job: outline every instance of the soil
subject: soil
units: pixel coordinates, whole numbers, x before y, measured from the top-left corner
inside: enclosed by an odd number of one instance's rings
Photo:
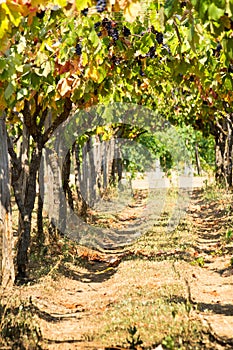
[[[117,349],[130,348],[125,338],[129,338],[129,327],[135,326],[143,342],[142,347],[135,345],[135,349],[220,349],[233,349],[233,268],[230,262],[233,255],[233,240],[231,234],[233,215],[231,203],[232,193],[215,195],[209,190],[195,189],[192,194],[186,217],[182,219],[176,233],[169,236],[162,235],[167,218],[165,211],[149,233],[127,248],[115,253],[105,253],[88,248],[58,241],[40,261],[43,271],[28,284],[14,287],[10,294],[25,300],[29,300],[37,323],[41,329],[43,340],[41,345],[43,349]],[[137,198],[135,206],[112,220],[112,224],[122,226],[131,221],[144,204],[142,198]],[[180,346],[167,344],[170,333],[175,341],[182,324],[184,328],[182,332],[188,341]],[[31,264],[31,276],[35,276],[39,270],[36,258]],[[197,338],[202,336],[202,342],[197,343],[192,334],[194,327],[201,330]],[[97,224],[99,218],[93,214]]]

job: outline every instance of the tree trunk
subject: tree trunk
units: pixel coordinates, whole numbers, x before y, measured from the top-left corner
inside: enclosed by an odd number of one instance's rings
[[[10,195],[9,172],[8,153],[7,138],[7,134],[4,115],[1,115],[0,118],[0,284],[5,287],[14,283],[15,276],[14,269],[12,250],[13,240],[12,229]]]
[[[43,227],[43,204],[42,195],[41,184],[39,184],[39,192],[38,199],[37,216],[37,239],[40,246],[42,247],[44,244],[45,239]]]
[[[22,140],[21,141],[19,159],[21,166],[20,176],[19,177],[17,181],[19,190],[20,202],[23,203],[25,202],[25,198],[29,173],[29,151],[30,137],[26,126],[23,124]],[[18,222],[18,237],[20,237],[21,233],[23,230],[24,223],[23,222],[23,215],[19,215]]]
[[[197,171],[198,175],[201,175],[201,166],[199,154],[198,147],[198,143],[195,143],[195,155],[196,163]]]
[[[73,200],[72,191],[70,187],[70,180],[71,162],[71,154],[70,150],[69,150],[66,155],[62,167],[62,179],[63,189],[66,197],[67,197],[69,206],[73,211],[74,209],[74,205]]]
[[[58,157],[56,152],[52,150],[49,153],[47,149],[47,152],[45,162],[45,170],[44,175],[45,173],[47,179],[46,190],[46,194],[44,198],[44,204],[47,209],[49,215],[49,219],[50,219],[53,225],[55,225],[57,232],[58,233],[63,236],[65,232],[66,228],[67,210],[66,200],[64,192],[62,186],[62,168],[61,170],[62,165]]]
[[[81,146],[77,143],[79,142],[75,142],[73,145],[73,149],[72,150],[73,154],[73,158],[75,177],[75,185],[77,197],[77,202],[78,212],[81,217],[86,217],[88,208],[86,200],[85,200],[82,186],[83,184],[83,177],[81,169],[80,153],[81,149],[80,151]]]
[[[17,278],[19,279],[27,277],[26,271],[28,264],[28,251],[30,244],[31,228],[32,212],[34,208],[36,195],[36,185],[37,175],[40,164],[42,149],[36,143],[35,145],[32,154],[30,163],[29,168],[29,173],[27,181],[26,191],[24,199],[23,205],[20,209],[20,218],[22,225],[20,234],[18,242],[17,261],[17,265],[18,271]]]
[[[90,207],[93,207],[96,201],[97,194],[96,193],[97,173],[96,166],[96,162],[94,149],[93,144],[93,137],[92,138],[91,136],[87,142],[87,150],[88,166],[88,170],[87,174],[89,179],[88,184],[88,202]]]
[[[221,183],[224,183],[227,189],[232,186],[233,182],[232,162],[233,152],[233,136],[232,132],[233,126],[232,121],[226,117],[219,121],[216,126],[215,140],[216,160],[216,180]]]

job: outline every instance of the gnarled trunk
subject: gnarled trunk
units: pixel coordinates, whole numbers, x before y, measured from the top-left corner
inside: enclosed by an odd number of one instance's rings
[[[9,172],[8,155],[7,138],[7,134],[4,115],[1,115],[0,118],[0,283],[5,287],[8,285],[13,284],[15,277],[13,259],[12,250],[13,240],[12,231],[11,212],[10,195]]]
[[[217,122],[216,129],[215,137],[216,147],[216,179],[217,181],[225,184],[227,188],[231,187],[233,183],[232,159],[233,155],[233,132],[232,134],[233,124],[231,119],[226,117]]]
[[[28,264],[28,251],[30,244],[31,228],[32,212],[34,208],[36,196],[36,183],[38,170],[40,165],[42,149],[36,144],[33,150],[29,167],[29,172],[27,180],[26,192],[24,198],[23,205],[20,209],[20,214],[21,228],[19,235],[17,257],[17,263],[18,273],[17,278],[26,278],[26,272]]]

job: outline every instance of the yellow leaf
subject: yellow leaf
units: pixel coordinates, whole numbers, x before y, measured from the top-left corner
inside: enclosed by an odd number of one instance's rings
[[[88,8],[88,2],[90,1],[86,0],[76,0],[75,3],[76,1],[76,6],[77,10],[81,11],[82,10],[86,8]]]
[[[136,17],[140,14],[141,9],[141,5],[139,1],[131,1],[133,2],[129,2],[125,8],[124,11],[125,20],[129,22],[131,22],[135,21]]]
[[[88,63],[89,61],[88,56],[86,52],[82,52],[82,64],[84,68]]]
[[[129,4],[130,0],[129,1],[127,0],[118,0],[114,5],[114,10],[116,6],[118,8],[119,6],[119,11],[122,10],[124,10],[127,6]],[[115,11],[117,11],[116,9]]]
[[[4,96],[4,90],[2,89],[0,89],[0,111],[4,110],[6,107],[6,102]]]
[[[5,35],[8,30],[9,25],[10,23],[8,18],[1,13],[0,16],[0,39],[2,39]],[[1,43],[0,45],[1,47]]]
[[[21,21],[21,14],[19,12],[19,6],[17,4],[13,4],[13,3],[6,5],[8,4],[3,3],[2,6],[2,7],[5,11],[5,12],[9,17],[10,21],[14,26],[18,27]]]
[[[87,78],[91,78],[93,81],[98,82],[100,75],[97,68],[95,66],[91,66],[86,70],[86,74],[85,74]]]
[[[24,106],[24,99],[23,99],[19,101],[18,101],[15,106],[16,111],[19,112],[23,110]]]
[[[78,76],[74,76],[74,80],[72,85],[72,89],[74,90],[78,88],[80,86],[81,82],[80,78]]]
[[[73,79],[71,78],[61,78],[58,83],[57,85],[57,89],[59,93],[62,97],[69,97],[71,93],[71,87],[73,83]]]
[[[57,5],[61,7],[65,7],[67,4],[67,0],[54,0],[54,4]]]
[[[38,96],[38,104],[41,104],[44,98],[43,92],[42,94],[41,92]]]
[[[99,135],[100,134],[104,134],[104,130],[103,126],[97,126],[96,130],[96,134]]]
[[[32,0],[31,3],[32,6],[34,7],[38,7],[39,5],[41,6],[45,6],[51,1],[45,0]]]

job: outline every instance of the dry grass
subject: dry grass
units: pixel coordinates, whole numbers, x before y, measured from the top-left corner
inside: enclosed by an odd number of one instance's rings
[[[31,319],[32,314],[37,317],[44,339],[43,349],[105,349],[118,346],[134,349],[152,349],[161,343],[164,349],[178,350],[193,349],[221,349],[215,343],[210,341],[207,330],[202,324],[197,306],[191,299],[187,275],[190,274],[190,264],[196,261],[196,243],[199,232],[194,221],[188,216],[183,218],[175,231],[170,233],[166,230],[169,217],[173,211],[177,196],[176,191],[171,191],[159,219],[155,220],[151,228],[132,245],[118,254],[106,254],[83,247],[67,240],[61,239],[39,250],[34,246],[31,252],[30,274],[32,279],[28,285],[17,287],[23,304],[31,297],[31,303],[27,304],[26,310],[29,312],[25,318]],[[199,193],[200,208],[210,205],[206,210],[212,211],[225,218],[229,229],[233,221],[231,208],[225,204],[230,203],[231,194],[216,197],[213,187],[203,194]],[[233,240],[224,238],[225,230],[224,225],[219,228],[221,249],[231,249]],[[133,345],[133,340],[137,344],[137,337],[143,341],[142,345]],[[195,208],[194,214],[198,221],[199,212]],[[136,335],[130,334],[134,326],[136,330]],[[200,268],[197,264],[191,268],[196,269]],[[116,258],[116,264],[110,262]]]

